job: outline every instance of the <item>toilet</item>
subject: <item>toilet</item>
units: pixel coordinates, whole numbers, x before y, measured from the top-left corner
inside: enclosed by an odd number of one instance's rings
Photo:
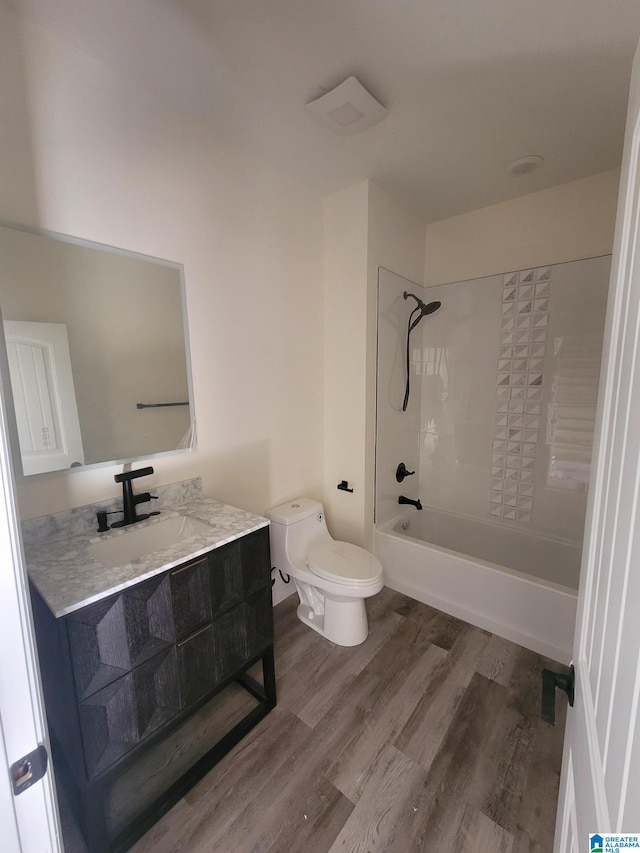
[[[322,503],[308,498],[300,498],[270,509],[265,515],[271,520],[270,535],[272,565],[293,578],[300,600],[297,613],[300,620],[337,645],[354,646],[366,641],[368,633],[368,625],[364,599],[377,594],[383,588],[383,569],[378,559],[365,550],[352,544],[334,540],[328,532]]]

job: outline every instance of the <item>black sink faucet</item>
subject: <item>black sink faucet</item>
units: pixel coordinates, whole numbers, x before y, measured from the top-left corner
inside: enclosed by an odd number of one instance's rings
[[[129,525],[146,519],[154,515],[159,515],[158,511],[141,514],[137,514],[136,507],[137,505],[157,498],[148,492],[144,492],[139,494],[134,494],[131,481],[141,477],[150,475],[154,473],[154,468],[150,466],[145,468],[119,474],[114,476],[115,483],[122,483],[123,489],[123,520],[112,523],[111,527],[115,528]]]
[[[405,505],[410,505],[414,506],[418,510],[422,510],[423,508],[421,503],[419,499],[418,500],[414,500],[401,495],[398,499],[398,504]]]

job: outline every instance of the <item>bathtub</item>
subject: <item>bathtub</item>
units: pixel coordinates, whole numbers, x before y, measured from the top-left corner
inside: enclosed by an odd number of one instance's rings
[[[384,567],[387,586],[477,626],[560,662],[569,664],[572,654],[581,548],[577,544],[443,511],[425,508],[422,512],[412,511],[376,529],[374,535],[374,550]]]

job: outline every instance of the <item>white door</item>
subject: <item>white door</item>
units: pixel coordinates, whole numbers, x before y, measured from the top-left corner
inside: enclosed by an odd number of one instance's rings
[[[581,853],[599,845],[589,843],[589,834],[605,835],[616,833],[640,833],[640,518],[639,514],[640,484],[640,75],[640,48],[634,62],[627,125],[601,380],[594,473],[588,511],[574,650],[576,677],[576,702],[569,714],[556,828],[555,853]]]
[[[40,686],[29,601],[14,493],[14,484],[5,413],[4,395],[6,388],[0,396],[0,763],[0,847],[4,853],[62,853],[52,771],[48,771],[41,779],[15,796],[9,778],[9,768],[41,744],[49,750],[44,711],[44,703]]]
[[[25,475],[54,471],[85,464],[76,400],[66,326],[62,324],[12,321],[5,321],[4,326],[11,382],[23,471]]]

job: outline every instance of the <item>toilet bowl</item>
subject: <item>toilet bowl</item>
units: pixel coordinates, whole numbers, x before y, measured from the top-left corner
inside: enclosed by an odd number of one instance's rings
[[[293,578],[300,601],[297,612],[300,620],[334,643],[343,646],[354,646],[364,642],[368,634],[368,625],[364,599],[376,594],[383,588],[383,572],[381,563],[370,552],[349,543],[334,540],[328,533],[322,503],[308,498],[300,498],[270,509],[265,515],[271,520],[270,535],[272,565]]]

